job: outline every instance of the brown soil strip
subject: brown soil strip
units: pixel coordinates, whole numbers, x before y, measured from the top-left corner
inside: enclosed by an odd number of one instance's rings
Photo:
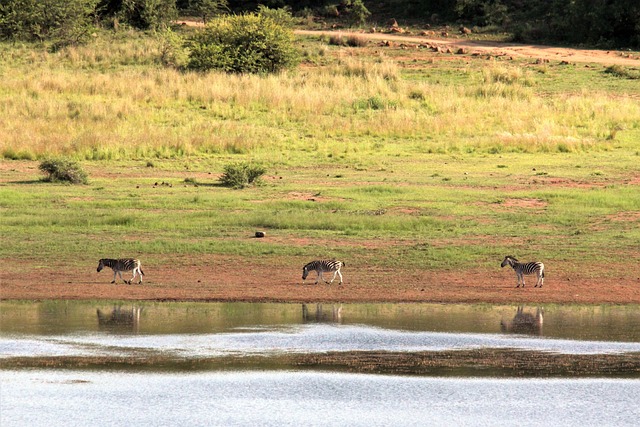
[[[270,357],[255,356],[194,359],[174,359],[161,356],[81,357],[13,358],[0,360],[0,369],[50,368],[65,369],[89,369],[138,370],[166,372],[188,370],[249,370],[264,369],[275,370],[306,369],[355,373],[432,376],[511,377],[540,377],[544,378],[577,377],[613,377],[640,378],[640,353],[581,355],[573,355],[502,349],[479,349],[475,350],[406,353],[372,352],[341,352],[318,354],[292,354]]]

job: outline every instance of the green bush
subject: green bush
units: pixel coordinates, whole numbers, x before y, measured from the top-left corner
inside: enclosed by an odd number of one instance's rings
[[[295,20],[292,15],[291,11],[291,7],[287,6],[282,8],[273,9],[268,7],[264,5],[259,5],[258,8],[257,14],[264,17],[269,18],[278,24],[284,27],[292,28],[295,24]]]
[[[75,44],[85,41],[93,30],[92,21],[92,15],[95,11],[98,0],[1,0],[0,5],[0,38],[14,40],[37,41],[51,41],[58,47],[71,44]]]
[[[253,184],[257,184],[260,182],[260,178],[266,173],[266,169],[259,165],[254,165],[244,162],[234,164],[230,164],[225,166],[223,175],[220,177],[220,181],[223,186],[231,187],[237,189],[246,187]]]
[[[100,0],[96,12],[103,18],[116,18],[118,22],[129,25],[135,28],[145,30],[154,30],[165,29],[170,25],[171,21],[177,18],[176,0]]]
[[[220,15],[228,11],[229,9],[227,0],[192,0],[189,2],[191,6],[191,12],[202,19],[205,24],[212,18],[215,16]]]
[[[41,162],[38,168],[46,175],[43,179],[43,181],[50,182],[68,182],[74,184],[88,184],[88,178],[86,173],[78,163],[64,158],[58,158],[56,159],[48,159]]]
[[[293,32],[265,16],[252,14],[219,17],[211,21],[205,29],[194,36],[189,43],[190,50],[188,68],[200,71],[207,71],[215,69],[235,73],[275,73],[295,66],[298,62],[298,55],[294,42]]]

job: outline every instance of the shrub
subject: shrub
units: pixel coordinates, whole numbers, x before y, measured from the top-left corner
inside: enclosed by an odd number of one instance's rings
[[[97,10],[103,18],[110,17],[116,18],[121,22],[138,29],[149,30],[157,30],[167,28],[170,24],[177,16],[176,4],[175,0],[100,0]]]
[[[364,24],[369,16],[371,15],[370,11],[366,8],[362,0],[347,0],[343,2],[346,4],[346,10],[352,22],[359,24]]]
[[[30,41],[52,41],[56,47],[72,44],[76,44],[86,40],[93,28],[92,26],[91,17],[95,10],[98,0],[3,0],[0,4],[0,38]]]
[[[269,18],[261,15],[247,14],[224,17],[219,17],[211,21],[206,29],[196,34],[189,43],[190,50],[188,68],[200,71],[206,71],[214,69],[236,73],[274,73],[295,66],[298,61],[298,54],[295,48],[293,32]]]
[[[193,13],[202,18],[202,19],[205,24],[213,17],[224,13],[228,11],[229,9],[227,0],[193,0],[189,3],[191,3]]]
[[[636,72],[632,71],[625,67],[616,64],[610,66],[605,69],[604,73],[613,75],[613,76],[621,78],[634,79],[640,79],[640,72]]]
[[[76,162],[62,158],[58,158],[56,159],[48,159],[41,162],[39,166],[40,171],[46,174],[42,181],[51,182],[68,182],[74,184],[88,184],[88,176]]]
[[[257,13],[261,16],[269,18],[278,24],[284,27],[292,28],[295,24],[295,20],[292,15],[290,6],[286,6],[282,8],[273,9],[263,5],[259,5]]]
[[[365,38],[361,36],[352,34],[348,36],[346,40],[346,44],[351,47],[363,47],[367,46],[368,42],[369,41]]]
[[[168,29],[159,34],[160,48],[160,60],[163,65],[180,69],[186,65],[188,60],[186,51],[185,51],[183,38],[169,28]]]
[[[225,166],[223,175],[219,178],[222,185],[238,189],[254,184],[258,184],[262,175],[266,172],[265,168],[259,165],[253,165],[242,161],[241,163],[231,164]]]

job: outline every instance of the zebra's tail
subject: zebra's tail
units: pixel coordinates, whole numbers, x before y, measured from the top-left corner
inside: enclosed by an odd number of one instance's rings
[[[139,270],[141,275],[145,276],[143,275],[145,275],[141,268]]]
[[[544,270],[543,269],[542,271],[541,274],[542,272],[541,277],[544,278],[545,276]]]

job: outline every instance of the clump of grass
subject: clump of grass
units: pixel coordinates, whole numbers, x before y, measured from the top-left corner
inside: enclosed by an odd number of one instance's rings
[[[533,86],[533,81],[520,67],[507,67],[497,66],[495,67],[483,68],[483,79],[485,83],[502,83],[510,85],[513,84],[519,84],[525,86]]]
[[[263,166],[251,164],[247,162],[239,162],[241,163],[229,164],[224,167],[224,172],[220,179],[220,181],[223,186],[239,189],[244,188],[250,185],[254,185],[259,183],[261,178],[266,172],[266,170]]]
[[[622,78],[633,79],[640,79],[640,71],[634,71],[627,68],[621,65],[614,64],[610,66],[605,69],[604,74],[610,74],[616,77]]]
[[[341,33],[335,33],[337,34],[332,34],[329,36],[328,43],[329,45],[338,46],[344,46],[345,44],[345,40]]]
[[[381,110],[392,109],[397,107],[397,103],[393,101],[387,100],[379,96],[373,96],[365,99],[361,99],[354,101],[353,106],[355,110]]]
[[[346,39],[346,45],[352,47],[363,47],[367,46],[368,42],[366,38],[363,37],[356,34],[350,34]]]
[[[88,184],[88,177],[86,173],[77,162],[62,158],[58,158],[56,159],[48,159],[41,162],[38,168],[46,175],[43,179],[43,181],[50,182],[66,182],[74,184]]]

